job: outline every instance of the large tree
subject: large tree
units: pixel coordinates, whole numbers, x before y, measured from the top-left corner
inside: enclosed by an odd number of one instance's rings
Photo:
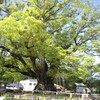
[[[1,54],[3,58],[7,58],[5,60],[6,63],[8,59],[12,62],[9,64],[4,64],[4,66],[9,67],[13,66],[11,67],[15,70],[23,74],[28,75],[34,78],[34,77],[38,79],[38,84],[36,88],[36,89],[49,90],[55,90],[54,85],[54,78],[61,67],[66,65],[65,69],[69,71],[69,66],[71,69],[72,73],[79,71],[81,74],[83,67],[79,67],[82,61],[86,56],[83,55],[85,51],[86,51],[90,48],[93,41],[93,40],[98,39],[99,34],[100,30],[99,21],[100,16],[99,12],[95,11],[95,13],[93,8],[92,10],[92,6],[88,1],[76,0],[30,0],[25,2],[25,4],[21,3],[18,3],[10,4],[6,10],[7,16],[8,17],[6,17],[0,21],[0,42]],[[87,61],[89,61],[88,58]]]

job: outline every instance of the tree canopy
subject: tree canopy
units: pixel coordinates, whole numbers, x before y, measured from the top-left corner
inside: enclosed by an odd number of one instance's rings
[[[99,11],[94,9],[89,1],[77,0],[29,0],[24,3],[22,2],[17,2],[13,4],[9,4],[5,10],[7,14],[7,16],[0,20],[0,42],[1,58],[5,62],[1,65],[9,69],[9,67],[13,70],[11,71],[19,72],[25,75],[30,75],[33,79],[34,77],[38,79],[38,83],[44,84],[44,90],[49,89],[50,84],[49,83],[56,76],[59,71],[66,73],[68,73],[67,76],[79,76],[82,80],[85,76],[89,74],[88,70],[91,65],[93,64],[93,60],[90,55],[86,54],[86,52],[91,53],[89,52],[92,48],[93,43],[98,44],[97,40],[99,39],[100,35],[100,13]]]

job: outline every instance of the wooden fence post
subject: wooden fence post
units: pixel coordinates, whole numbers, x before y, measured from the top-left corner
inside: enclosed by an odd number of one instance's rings
[[[72,98],[72,93],[70,93],[70,98]]]

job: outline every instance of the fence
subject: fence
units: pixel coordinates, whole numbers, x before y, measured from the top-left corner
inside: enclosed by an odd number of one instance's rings
[[[36,93],[32,94],[27,93],[23,94],[17,94],[11,93],[7,94],[4,100],[100,100],[100,95],[94,94],[90,95],[88,94],[74,93],[59,92],[47,91],[34,91],[37,93],[35,94]]]

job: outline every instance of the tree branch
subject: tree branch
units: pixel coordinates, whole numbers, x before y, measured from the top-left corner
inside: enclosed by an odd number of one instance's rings
[[[76,36],[74,37],[74,41],[76,45],[78,45],[77,40],[77,38],[81,31],[86,28],[86,24],[85,24],[82,26],[81,27],[78,31],[77,33],[76,31]]]
[[[56,6],[54,5],[44,14],[49,13],[50,13],[47,17],[45,16],[43,17],[43,21],[46,22],[52,18],[49,18],[57,13],[57,12],[65,7],[67,7],[65,6],[69,3],[64,3],[64,5],[60,7],[55,11],[51,11],[53,12],[50,11]]]
[[[9,49],[4,46],[0,46],[0,49],[1,47],[4,51],[5,50],[11,54],[11,56],[19,60],[20,62],[21,60],[21,62],[25,67],[27,65],[23,58],[22,58],[20,54],[16,54],[10,51],[10,49]]]
[[[37,76],[35,72],[30,69],[23,71],[20,70],[18,66],[11,65],[7,64],[7,65],[2,66],[6,68],[11,72],[18,72],[22,74],[23,75],[29,76],[33,78],[36,78]]]

